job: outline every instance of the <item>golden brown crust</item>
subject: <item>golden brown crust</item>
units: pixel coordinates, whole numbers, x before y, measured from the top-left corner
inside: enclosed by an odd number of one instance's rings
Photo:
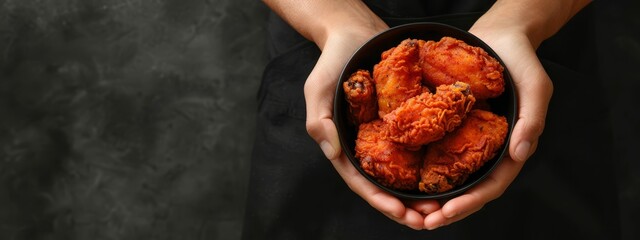
[[[382,119],[389,125],[390,140],[409,146],[421,146],[440,139],[448,132],[452,131],[461,124],[462,120],[471,109],[475,101],[474,96],[470,93],[468,84],[460,82],[453,84],[439,86],[434,94],[428,92],[409,99],[392,112]]]
[[[423,80],[425,84],[431,87],[436,87],[443,84],[451,84],[457,81],[465,82],[471,84],[471,90],[477,99],[484,99],[493,98],[499,96],[504,90],[503,66],[494,58],[481,48],[468,45],[463,41],[450,37],[443,37],[440,41],[436,42],[433,41],[421,42],[420,59],[420,63],[423,73]]]
[[[419,62],[419,46],[416,39],[406,39],[397,46],[382,53],[382,60],[374,66],[373,75],[378,99],[379,117],[382,117],[396,108],[403,102],[408,99],[419,94],[424,90],[422,86],[422,71]]]
[[[473,109],[467,116],[460,127],[448,134],[441,140],[431,144],[427,148],[421,173],[421,180],[419,184],[419,190],[431,194],[448,191],[464,182],[470,174],[478,170],[487,161],[493,158],[504,143],[508,129],[506,118],[485,110]]]
[[[358,70],[350,76],[348,80],[343,83],[343,88],[345,93],[345,97],[348,103],[348,108],[349,114],[347,115],[350,122],[354,125],[358,125],[376,119],[378,116],[378,112],[377,101],[375,91],[375,85],[368,70]]]
[[[387,127],[382,120],[378,119],[371,122],[360,125],[356,142],[356,156],[360,161],[361,166],[364,171],[382,185],[395,189],[402,190],[414,190],[418,188],[419,175],[419,171],[422,164],[421,151],[411,151],[398,144],[388,140],[388,132]]]
[[[505,119],[490,112],[490,106],[486,99],[498,96],[504,91],[503,67],[483,50],[453,38],[445,37],[438,42],[408,39],[381,54],[381,61],[374,66],[372,75],[366,70],[357,70],[343,85],[349,109],[348,119],[358,127],[355,152],[362,169],[377,182],[391,189],[413,191],[419,190],[430,194],[446,192],[461,184],[487,161],[493,158],[505,141],[508,126]],[[431,87],[436,93],[431,93],[427,87]]]

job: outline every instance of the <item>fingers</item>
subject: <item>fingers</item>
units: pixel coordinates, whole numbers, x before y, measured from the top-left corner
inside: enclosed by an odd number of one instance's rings
[[[545,120],[548,107],[553,91],[553,85],[547,74],[540,63],[537,58],[531,60],[526,69],[522,73],[514,76],[516,84],[516,89],[518,89],[518,97],[519,111],[518,118],[514,127],[509,149],[510,156],[517,161],[526,161],[534,151],[539,137],[542,133],[545,125]]]
[[[415,229],[422,229],[423,223],[423,216],[420,212],[432,212],[433,207],[427,204],[423,205],[418,204],[421,210],[417,211],[413,209],[405,207],[404,203],[397,198],[383,191],[360,174],[341,151],[339,140],[336,127],[332,120],[333,112],[333,101],[338,80],[342,67],[359,44],[348,38],[347,44],[342,44],[338,41],[329,41],[325,44],[323,52],[307,80],[304,87],[307,116],[306,128],[310,136],[319,144],[325,155],[330,160],[334,167],[352,191],[359,195],[373,207],[391,219],[399,223]]]
[[[402,218],[396,218],[393,216],[385,215],[391,219],[399,223],[407,226],[415,230],[422,230],[423,228],[423,216],[418,212],[412,209],[408,208],[407,209],[407,210]]]
[[[330,119],[324,118],[323,119],[307,120],[306,127],[309,134],[319,145],[321,149],[325,155],[327,159],[333,160],[339,157],[341,152],[341,149],[338,136],[336,127],[334,123]]]
[[[490,176],[481,183],[464,194],[446,202],[441,209],[429,214],[425,219],[424,223],[426,229],[434,229],[442,226],[447,225],[465,218],[481,209],[487,203],[501,196],[506,189],[515,178],[525,163],[520,161],[515,161],[510,158],[504,158],[499,165]]]
[[[446,226],[452,223],[459,221],[480,210],[483,206],[479,206],[466,212],[456,215],[452,217],[445,217],[443,212],[441,209],[431,214],[424,219],[424,229],[430,230],[434,230],[440,227]]]
[[[360,196],[373,207],[391,219],[399,223],[415,229],[422,229],[424,218],[420,211],[431,212],[437,207],[432,206],[435,203],[413,203],[421,210],[415,210],[409,207],[406,207],[404,203],[397,198],[385,192],[370,182],[360,174],[346,157],[347,156],[342,153],[340,157],[331,161],[334,167],[347,184],[350,189]]]
[[[340,155],[340,145],[336,127],[332,120],[335,91],[340,73],[343,66],[347,60],[351,51],[334,50],[333,43],[328,42],[324,52],[321,55],[305,83],[304,90],[307,115],[306,129],[309,134],[320,146],[323,152],[328,159],[337,159]]]
[[[420,213],[424,216],[426,216],[440,209],[441,207],[439,203],[435,200],[418,200],[414,201],[408,201],[404,203],[410,208]]]
[[[537,56],[534,48],[526,37],[515,34],[510,37],[496,39],[488,38],[489,42],[502,58],[512,77],[517,92],[518,108],[518,114],[509,145],[509,152],[511,157],[517,161],[526,161],[535,150],[539,136],[542,134],[545,124],[546,115],[553,91],[553,85]]]
[[[526,161],[535,150],[539,136],[541,135],[545,125],[545,120],[548,107],[553,91],[553,85],[550,79],[539,60],[532,45],[527,36],[517,32],[513,33],[508,31],[502,33],[480,28],[470,29],[475,35],[479,36],[495,50],[504,62],[512,77],[517,91],[518,107],[518,114],[516,123],[514,127],[509,145],[509,152],[511,157],[517,161]]]

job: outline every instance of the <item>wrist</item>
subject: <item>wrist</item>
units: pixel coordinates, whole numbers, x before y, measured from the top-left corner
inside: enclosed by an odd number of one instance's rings
[[[271,9],[279,15],[303,36],[316,44],[322,49],[329,38],[334,38],[335,35],[341,35],[347,33],[371,36],[389,27],[360,0],[340,0],[328,1],[306,0],[263,0]]]
[[[529,41],[534,48],[537,48],[542,42],[556,33],[572,17],[585,6],[591,2],[591,0],[539,0],[537,1],[497,1],[488,12],[483,15],[474,25],[471,29],[504,29],[511,33],[518,33],[524,35]]]
[[[367,8],[363,3],[362,5],[349,11],[339,11],[334,13],[329,16],[325,20],[321,22],[318,29],[310,34],[309,39],[317,44],[320,49],[324,49],[326,42],[332,39],[351,38],[352,41],[361,43],[367,40],[371,37],[389,28],[381,19]]]
[[[473,26],[469,30],[469,32],[486,41],[499,42],[498,39],[505,38],[517,38],[521,43],[525,41],[535,49],[536,49],[545,38],[543,33],[539,31],[537,20],[521,16],[515,13],[510,7],[500,6],[495,5],[492,9],[475,22]]]

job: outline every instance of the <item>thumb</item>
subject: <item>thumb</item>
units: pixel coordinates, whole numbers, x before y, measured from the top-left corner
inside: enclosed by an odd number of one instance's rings
[[[518,97],[519,111],[518,118],[514,128],[509,151],[513,159],[517,161],[524,161],[530,157],[536,149],[539,137],[542,133],[545,126],[546,115],[548,107],[553,91],[553,85],[547,74],[539,61],[535,61],[527,71],[523,71],[524,74],[520,75],[519,79],[513,79],[519,92]]]
[[[339,157],[341,152],[341,149],[336,128],[334,123],[329,119],[319,119],[315,120],[308,120],[306,125],[309,135],[318,143],[326,158],[331,159],[335,159]]]
[[[328,159],[337,159],[340,155],[341,149],[336,126],[332,120],[333,114],[333,107],[335,92],[339,76],[342,66],[348,57],[344,52],[324,51],[321,55],[305,83],[304,89],[307,115],[307,119],[306,126],[308,134],[319,144],[323,152]]]

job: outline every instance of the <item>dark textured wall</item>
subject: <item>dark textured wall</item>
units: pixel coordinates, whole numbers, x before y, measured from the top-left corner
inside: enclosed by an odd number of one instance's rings
[[[249,159],[254,127],[255,96],[265,62],[264,25],[267,10],[259,0],[64,0],[48,1],[26,0],[0,0],[0,239],[238,239],[242,220]]]

